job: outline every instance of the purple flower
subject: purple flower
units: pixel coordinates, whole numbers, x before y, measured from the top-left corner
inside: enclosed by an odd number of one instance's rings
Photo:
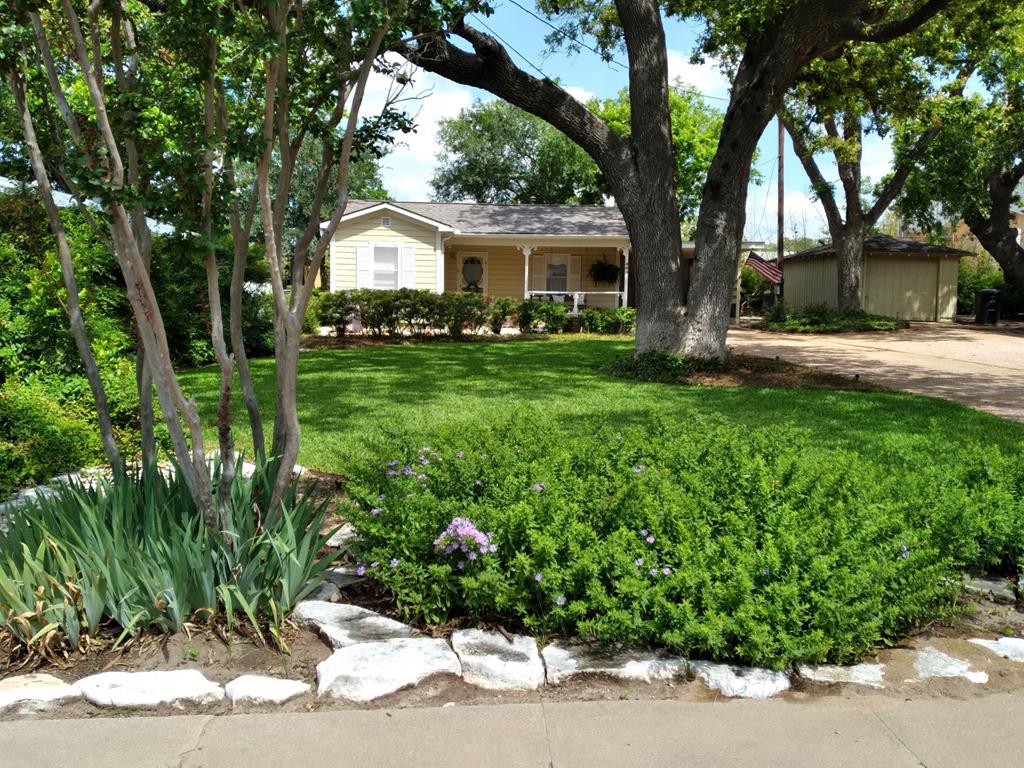
[[[398,559],[394,558],[390,560],[389,565],[393,568],[398,566],[400,561]]]
[[[406,476],[410,476],[414,474],[412,467],[406,464],[402,469],[402,474]]]
[[[420,464],[426,466],[430,464],[429,458],[428,460],[426,456],[419,456],[418,460],[419,460]]]
[[[634,562],[636,567],[642,567],[644,563],[644,559],[642,558],[637,558]]]
[[[356,573],[357,576],[364,576],[366,573],[366,565],[361,563],[357,566]]]
[[[903,559],[908,559],[910,553],[909,548],[905,545],[901,545],[900,550],[900,557]]]
[[[641,532],[641,536],[645,537],[649,535],[649,533],[648,529],[644,528],[645,529],[641,529],[640,534]]]
[[[482,487],[483,483],[484,482],[480,479],[476,479],[473,484],[477,487]]]
[[[417,480],[421,481],[425,481],[427,478],[426,474],[416,474]]]
[[[657,569],[655,568],[651,568],[649,571],[650,575],[652,576],[656,576],[657,574]]]
[[[770,568],[766,567],[765,566],[762,570],[762,575],[766,577],[770,576]]]
[[[536,572],[534,575],[534,580],[538,583],[542,581],[543,575],[541,572]]]
[[[557,597],[555,601],[556,605],[560,606],[560,607],[565,605],[566,601],[565,596],[561,595]]]
[[[497,546],[494,544],[490,544],[488,548],[490,553],[495,553],[497,550]]]
[[[456,566],[459,570],[463,570],[465,567],[465,563],[464,561],[461,561],[457,562]]]
[[[382,511],[382,509],[380,508],[375,507],[370,510],[370,514],[371,516],[375,516],[379,515]]]
[[[457,458],[464,458],[465,454],[464,451],[460,450],[455,453]]]
[[[381,493],[377,498],[378,501],[382,501],[385,500],[386,497],[384,493]]]
[[[374,569],[379,567],[379,561],[375,561],[370,564],[370,569]]]
[[[672,569],[668,567],[663,567],[661,571],[663,575],[670,575],[672,571]]]
[[[395,476],[399,475],[399,471],[394,469],[388,469],[386,474],[389,476]]]
[[[648,535],[645,540],[649,544],[653,544],[655,541],[655,537],[652,535]]]
[[[638,474],[642,473],[645,469],[645,465],[641,463],[633,467],[633,471]]]
[[[470,561],[474,561],[476,560],[478,556],[476,551],[469,551],[467,556]]]
[[[541,482],[536,482],[531,488],[536,492],[543,492],[546,488],[545,484]]]
[[[391,460],[387,462],[387,467],[392,467],[397,466],[400,462],[397,460]]]

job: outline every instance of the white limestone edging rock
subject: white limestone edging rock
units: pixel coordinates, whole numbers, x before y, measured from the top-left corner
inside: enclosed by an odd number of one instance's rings
[[[225,685],[224,690],[229,700],[234,704],[244,703],[261,704],[280,704],[308,692],[311,686],[303,681],[256,675],[243,675]]]
[[[883,688],[884,674],[885,665],[878,663],[862,663],[848,666],[838,665],[801,665],[797,667],[797,671],[800,676],[815,682],[834,684],[843,683],[863,685],[876,688]]]
[[[704,661],[695,661],[690,663],[691,670],[695,676],[703,680],[708,687],[717,690],[725,696],[760,699],[772,697],[790,688],[790,681],[787,673],[758,668],[739,667]]]
[[[1004,637],[994,641],[983,639],[971,639],[970,642],[985,648],[1003,657],[1016,662],[1024,662],[1024,639],[1008,637]]]
[[[534,638],[525,636],[511,635],[511,643],[503,634],[486,632],[476,629],[454,631],[451,638],[452,646],[461,663],[463,677],[466,682],[486,689],[501,690],[525,689],[534,691],[545,682],[544,666]]]
[[[298,604],[292,615],[293,620],[300,625],[315,629],[334,648],[342,648],[356,644],[376,642],[412,637],[418,634],[412,627],[358,606],[314,600],[307,600]]]
[[[357,702],[367,702],[416,684],[435,674],[461,675],[461,665],[457,656],[444,640],[425,638],[405,638],[383,642],[371,642],[348,646],[335,651],[330,657],[317,666],[318,695],[346,699]]]
[[[44,673],[32,673],[8,678],[0,681],[0,713],[11,709],[23,713],[37,712],[51,708],[59,702],[81,698],[81,693],[76,686],[70,685],[52,675]]]
[[[975,684],[983,684],[988,682],[988,674],[983,671],[970,671],[970,662],[953,657],[932,647],[928,646],[918,652],[914,662],[915,670],[921,680],[934,677],[963,677]],[[919,682],[919,680],[910,680],[906,682]]]
[[[646,682],[665,681],[686,676],[688,666],[685,658],[659,653],[646,653],[586,643],[571,643],[563,645],[552,644],[545,647],[542,652],[546,668],[546,675],[548,684],[559,684],[575,675],[584,674],[603,674],[626,680]]]
[[[136,672],[104,672],[79,680],[76,686],[90,703],[102,707],[119,707],[152,708],[164,705],[180,707],[185,704],[205,704],[217,702],[224,698],[224,691],[221,686],[210,681],[199,670],[184,670]]]

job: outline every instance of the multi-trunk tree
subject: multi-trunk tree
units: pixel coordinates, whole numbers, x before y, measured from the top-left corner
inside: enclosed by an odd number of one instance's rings
[[[237,367],[250,415],[256,456],[279,460],[270,508],[276,508],[290,479],[299,448],[296,390],[299,338],[315,275],[346,204],[349,169],[366,83],[384,38],[406,6],[373,0],[344,9],[326,1],[258,3],[241,9],[217,1],[188,7],[121,0],[84,6],[72,0],[8,5],[0,22],[8,33],[1,62],[15,98],[21,132],[61,255],[70,321],[92,385],[109,460],[115,468],[124,462],[109,437],[109,413],[76,301],[78,292],[66,239],[51,191],[53,178],[77,199],[106,241],[121,272],[139,337],[139,387],[144,412],[156,393],[178,470],[209,527],[219,530],[236,456],[231,433],[231,385]],[[219,488],[212,487],[199,412],[178,383],[150,274],[151,214],[190,234],[204,255],[212,342],[221,373],[218,425],[222,473]],[[264,249],[274,298],[277,384],[272,441],[269,453],[242,342],[241,294],[255,215],[261,216]],[[307,220],[289,255],[283,252],[283,225],[297,156],[309,136],[319,137],[322,152]],[[221,308],[215,242],[228,229],[235,247],[227,334]],[[244,160],[256,161],[255,179],[247,189],[239,187],[233,168]],[[145,461],[155,461],[152,435],[143,412]],[[272,184],[269,170],[276,161],[281,169]],[[372,124],[364,140],[373,141]]]
[[[939,132],[944,104],[961,93],[974,68],[962,42],[943,24],[934,23],[892,43],[851,45],[833,61],[819,60],[808,66],[788,93],[780,115],[791,138],[795,152],[824,211],[836,255],[837,271],[837,307],[846,313],[863,309],[863,241],[896,199],[916,163]],[[912,120],[916,130],[903,130],[901,137],[906,149],[900,154],[891,173],[873,183],[862,175],[864,143],[872,136],[890,137],[896,126],[905,126]],[[838,187],[830,181],[832,165],[839,176]],[[827,155],[827,165],[820,164],[818,155]]]
[[[626,139],[554,82],[533,77],[516,65],[501,42],[475,28],[463,17],[432,33],[425,26],[413,41],[394,46],[412,62],[454,81],[484,89],[551,123],[590,154],[606,179],[629,229],[634,255],[638,315],[637,350],[667,350],[705,358],[723,358],[729,311],[744,226],[747,189],[759,137],[782,104],[783,95],[806,65],[820,57],[837,57],[849,42],[888,42],[912,31],[942,11],[952,0],[891,0],[887,2],[816,0],[732,4],[701,2],[660,4],[654,0],[562,0],[541,5],[553,18],[568,18],[575,34],[593,34],[607,52],[624,45],[629,60],[630,134]],[[669,88],[662,13],[702,19],[706,25],[700,53],[720,56],[731,65],[733,84],[718,143],[703,190],[696,228],[696,259],[689,281],[682,264],[668,94]],[[460,38],[471,50],[452,42],[452,37]]]

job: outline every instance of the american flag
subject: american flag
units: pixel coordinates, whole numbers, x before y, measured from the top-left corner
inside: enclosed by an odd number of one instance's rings
[[[774,284],[781,284],[783,275],[782,273],[774,263],[768,262],[752,251],[747,256],[746,264]]]

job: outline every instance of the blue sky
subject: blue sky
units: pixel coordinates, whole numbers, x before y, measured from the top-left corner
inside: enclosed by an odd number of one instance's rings
[[[517,64],[538,77],[540,72],[561,82],[577,99],[612,96],[627,85],[628,76],[624,67],[603,62],[597,54],[584,50],[577,54],[549,51],[544,39],[551,28],[509,0],[496,0],[496,12],[490,17],[470,17],[470,22],[485,32],[493,31],[503,40]],[[398,200],[427,200],[430,196],[429,183],[439,148],[436,139],[436,123],[470,105],[474,98],[491,99],[491,94],[456,84],[422,71],[415,74],[415,91],[424,98],[406,103],[409,111],[416,114],[417,133],[402,138],[402,145],[381,163],[386,188]],[[710,105],[725,109],[730,85],[712,60],[699,65],[689,62],[700,27],[671,19],[666,20],[666,36],[669,55],[669,74],[704,93]],[[749,188],[745,239],[775,242],[777,185],[776,158],[777,129],[774,122],[765,130],[757,163],[763,181]],[[786,235],[818,237],[827,232],[820,206],[811,199],[808,180],[787,140],[785,163],[786,205]],[[889,170],[892,155],[887,142],[869,136],[864,149],[864,176],[877,180]],[[372,83],[366,109],[380,108],[387,86],[383,81]],[[827,177],[837,178],[833,168],[821,159]],[[534,10],[531,0],[517,0],[525,8]],[[624,51],[616,58],[624,64],[626,57]]]

